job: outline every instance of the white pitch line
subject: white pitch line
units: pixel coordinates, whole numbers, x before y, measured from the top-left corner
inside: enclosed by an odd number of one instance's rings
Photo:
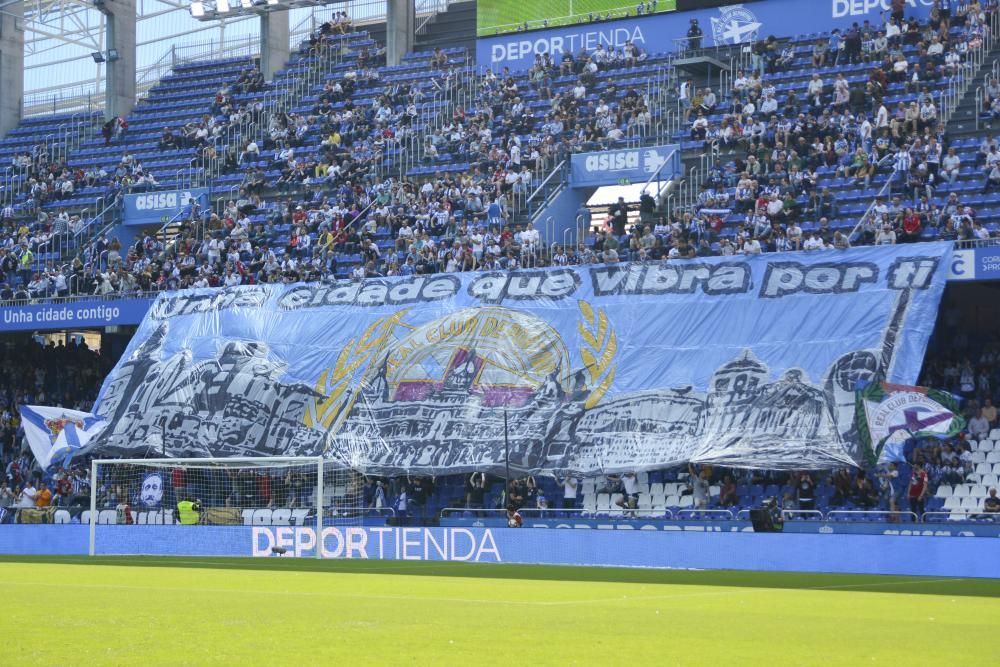
[[[647,596],[633,596],[627,595],[590,599],[564,600],[515,600],[384,594],[363,594],[334,591],[286,591],[210,588],[197,588],[198,592],[219,593],[245,593],[290,596],[321,596],[337,598],[402,600],[415,601],[424,600],[442,602],[485,604],[500,604],[541,607],[604,604],[616,602],[636,602],[730,595],[737,591],[750,594],[780,591],[809,591],[885,587],[918,584],[928,584],[965,581],[961,578],[919,579],[902,581],[865,583],[796,588],[729,586],[717,586],[718,590]],[[192,592],[191,587],[142,586],[118,584],[99,584],[15,581],[6,583],[10,585],[83,588],[92,589],[108,589],[154,591]],[[690,584],[650,584],[661,585],[686,586]]]
[[[4,583],[6,585],[31,586],[45,586],[57,588],[113,589],[120,590],[136,590],[148,592],[162,591],[185,592],[190,593],[199,592],[228,594],[237,593],[289,596],[320,596],[338,598],[404,600],[418,601],[422,600],[459,603],[531,605],[538,606],[559,604],[543,601],[461,598],[401,595],[360,594],[332,591],[285,591],[217,588],[191,587],[144,586],[117,584],[97,584],[17,581]]]

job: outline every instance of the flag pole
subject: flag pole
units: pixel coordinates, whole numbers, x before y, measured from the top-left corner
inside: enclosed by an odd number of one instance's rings
[[[508,415],[506,407],[504,409],[504,437],[505,459],[505,493],[504,498],[505,508],[509,504],[510,482],[509,459],[508,419]]]

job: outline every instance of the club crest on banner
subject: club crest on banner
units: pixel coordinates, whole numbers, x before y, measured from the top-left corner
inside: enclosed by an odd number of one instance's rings
[[[956,399],[948,393],[922,387],[896,385],[885,383],[872,383],[857,393],[857,410],[858,428],[868,461],[873,464],[884,458],[888,460],[901,460],[903,456],[902,446],[911,438],[922,437],[946,438],[958,434],[966,424],[964,418],[957,414],[958,404]]]
[[[763,24],[759,21],[754,13],[740,5],[732,5],[734,6],[719,8],[720,16],[711,18],[711,23],[715,44],[719,45],[730,44],[738,44],[756,40]]]
[[[51,440],[54,442],[63,431],[67,425],[72,424],[78,429],[84,429],[84,421],[81,419],[77,419],[64,415],[58,417],[45,419],[43,423],[48,430]]]

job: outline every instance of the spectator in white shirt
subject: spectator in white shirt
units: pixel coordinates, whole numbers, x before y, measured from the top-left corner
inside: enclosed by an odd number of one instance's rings
[[[819,74],[813,74],[808,86],[808,93],[810,97],[815,97],[823,94],[824,84]]]
[[[806,238],[803,244],[803,250],[808,251],[820,250],[824,248],[823,240],[813,233],[809,233]]]
[[[625,515],[636,516],[635,510],[638,504],[639,495],[638,488],[638,480],[636,472],[628,472],[621,475],[622,488],[624,492],[623,496],[616,501],[616,505],[626,510]]]
[[[563,500],[562,505],[563,509],[575,509],[578,490],[578,480],[573,477],[568,477],[562,480],[563,492]]]
[[[957,154],[955,148],[949,148],[947,155],[942,159],[942,165],[941,176],[950,183],[954,183],[959,175],[961,164],[961,159]]]
[[[981,409],[976,411],[976,416],[969,420],[968,426],[969,432],[972,438],[977,440],[985,438],[988,436],[990,429],[990,424],[983,415]]]
[[[751,237],[744,242],[743,249],[743,253],[747,255],[756,255],[761,254],[762,250],[759,240],[755,237]]]
[[[23,508],[30,508],[35,506],[35,503],[37,492],[31,481],[27,481],[22,489],[19,501],[18,507]]]
[[[885,223],[881,228],[877,234],[875,240],[875,245],[891,245],[896,243],[896,234],[891,225]]]

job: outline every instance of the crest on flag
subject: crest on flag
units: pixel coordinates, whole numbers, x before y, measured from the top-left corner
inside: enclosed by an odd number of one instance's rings
[[[44,419],[44,425],[49,431],[51,440],[54,442],[63,431],[66,426],[70,424],[74,425],[78,429],[84,429],[84,423],[82,419],[70,417],[64,414],[63,416]]]
[[[960,433],[965,426],[965,420],[958,412],[958,399],[951,394],[943,391],[921,387],[883,383],[871,383],[856,393],[856,413],[857,429],[863,453],[867,462],[873,465],[883,460],[904,461],[903,446],[908,439],[920,437],[950,438]]]
[[[56,463],[64,462],[89,443],[106,425],[104,418],[95,416],[85,412],[55,407],[21,405],[20,409],[25,436],[32,451],[41,466],[47,468]]]

